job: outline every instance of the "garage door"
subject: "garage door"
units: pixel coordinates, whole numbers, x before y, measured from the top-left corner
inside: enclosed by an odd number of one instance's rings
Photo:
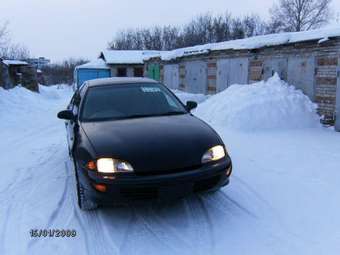
[[[185,79],[186,91],[192,93],[197,93],[206,94],[207,92],[207,63],[203,61],[191,61],[193,62],[188,62],[185,64],[185,68],[186,72]]]
[[[288,60],[287,58],[274,58],[272,59],[268,59],[264,61],[264,79],[266,80],[273,76],[276,73],[278,73],[281,79],[286,80],[287,80]]]
[[[217,86],[217,92],[223,91],[225,89],[234,84],[247,84],[248,82],[248,72],[249,60],[246,58],[235,58],[233,59],[222,59],[217,61],[217,82],[216,80]]]
[[[340,57],[338,61],[337,74],[337,84],[336,101],[336,122],[335,127],[336,125],[336,130],[340,132]]]
[[[155,80],[160,81],[160,65],[158,64],[150,64],[148,67],[148,77]]]
[[[172,64],[168,65],[165,65],[164,68],[164,83],[168,88],[173,89],[178,89],[179,87],[179,65],[177,64]]]
[[[312,100],[314,100],[315,94],[314,73],[315,75],[315,60],[314,56],[308,57],[297,56],[295,57],[290,57],[288,60],[288,83],[295,86],[296,88],[300,89]]]

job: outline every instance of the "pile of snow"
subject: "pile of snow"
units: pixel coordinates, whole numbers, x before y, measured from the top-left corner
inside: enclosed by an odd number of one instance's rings
[[[196,94],[188,93],[178,90],[172,90],[176,95],[182,102],[182,103],[186,104],[187,101],[194,101],[198,103],[201,103],[205,101],[208,97],[207,95],[201,94]]]
[[[316,127],[320,126],[320,119],[316,112],[317,106],[311,102],[309,98],[300,91],[281,80],[277,74],[266,82],[262,81],[251,85],[234,85],[216,95],[211,97],[199,106],[195,113],[199,117],[212,124],[224,126],[230,129],[245,130],[274,129],[283,129],[306,128]]]
[[[46,111],[50,110],[51,104],[52,101],[56,101],[63,100],[71,95],[72,91],[71,87],[67,85],[58,85],[49,87],[43,86],[39,86],[40,93],[36,93],[29,90],[23,87],[19,86],[12,88],[14,89],[6,90],[0,87],[0,114],[1,118],[0,125],[0,132],[3,132],[10,127],[17,125],[27,125],[26,121],[27,122],[35,121],[31,116],[38,116],[45,113]]]

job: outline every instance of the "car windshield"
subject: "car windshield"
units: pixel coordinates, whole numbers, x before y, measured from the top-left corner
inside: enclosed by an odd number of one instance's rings
[[[173,94],[166,89],[163,85],[155,83],[138,83],[136,84],[118,84],[101,86],[89,88],[86,94],[82,108],[81,120],[86,122],[106,120],[122,119],[157,116],[169,115],[186,114],[187,112],[185,108]]]

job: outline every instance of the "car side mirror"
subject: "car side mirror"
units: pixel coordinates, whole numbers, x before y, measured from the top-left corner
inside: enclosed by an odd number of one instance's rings
[[[197,108],[198,105],[197,102],[193,101],[187,101],[186,105],[186,109],[189,111],[191,111],[196,108]]]
[[[72,111],[68,110],[64,110],[64,111],[59,112],[57,116],[59,119],[68,120],[73,120],[73,122],[76,118]]]

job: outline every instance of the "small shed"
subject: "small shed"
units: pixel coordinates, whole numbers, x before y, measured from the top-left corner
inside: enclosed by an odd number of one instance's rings
[[[95,60],[90,62],[76,67],[74,73],[74,79],[77,86],[78,87],[79,87],[86,81],[99,78],[104,78],[111,77],[111,72],[110,67],[108,67],[103,59],[97,59]]]
[[[28,63],[24,61],[16,60],[0,60],[0,81],[1,85],[6,89],[9,89],[17,85],[22,83],[22,78],[24,70],[28,65]]]

